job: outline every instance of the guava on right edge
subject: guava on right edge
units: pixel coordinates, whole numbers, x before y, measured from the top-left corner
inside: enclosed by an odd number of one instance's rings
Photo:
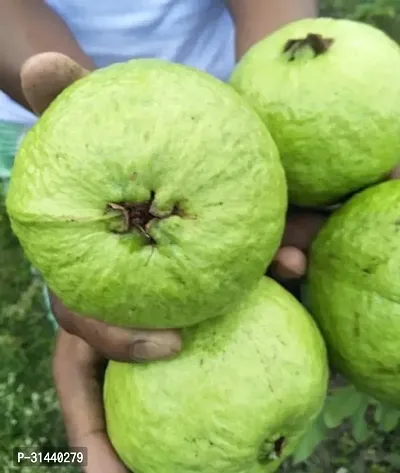
[[[340,372],[359,389],[384,402],[400,408],[400,181],[394,179],[358,193],[332,216],[317,237],[311,248],[308,278],[305,290],[305,303],[318,323],[327,343],[331,359]]]

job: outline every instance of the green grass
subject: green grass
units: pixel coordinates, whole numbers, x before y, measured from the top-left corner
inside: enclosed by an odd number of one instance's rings
[[[25,259],[19,246],[10,229],[2,200],[0,206],[0,382],[0,472],[5,473],[16,471],[26,473],[46,470],[13,467],[11,456],[13,447],[65,446],[65,436],[51,375],[51,358],[54,342],[54,331],[45,317],[41,299],[41,282],[32,276],[29,265]]]
[[[56,468],[18,468],[12,464],[12,447],[43,446],[65,447],[66,443],[64,430],[51,375],[51,359],[54,343],[54,331],[44,315],[44,308],[42,304],[40,281],[33,276],[19,246],[10,229],[3,202],[0,200],[0,380],[0,473],[21,472],[19,473],[53,472]],[[350,429],[345,425],[331,431],[329,437],[306,462],[296,466],[291,465],[288,461],[281,469],[282,473],[394,473],[400,471],[400,430],[385,435],[371,428],[369,440],[361,445],[354,441],[350,434]],[[57,468],[58,473],[71,473],[75,469]]]

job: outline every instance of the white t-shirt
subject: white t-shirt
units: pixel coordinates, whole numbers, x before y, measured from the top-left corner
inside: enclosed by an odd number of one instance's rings
[[[234,49],[234,27],[232,19],[223,0],[47,0],[47,2],[64,20],[87,55],[93,60],[97,67],[104,67],[113,63],[122,62],[134,58],[146,57],[159,58],[192,66],[205,71],[223,80],[227,79],[233,68],[235,60]],[[0,120],[24,124],[28,126],[34,123],[35,117],[0,91]]]

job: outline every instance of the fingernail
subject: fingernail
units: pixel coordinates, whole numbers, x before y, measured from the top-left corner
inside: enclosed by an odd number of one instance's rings
[[[140,340],[135,342],[132,348],[132,356],[135,361],[139,361],[154,360],[170,357],[176,354],[180,350],[174,348],[176,347],[156,343],[151,341]]]
[[[277,254],[271,268],[273,273],[279,278],[286,279],[297,279],[302,277],[306,274],[307,268],[307,259],[304,253],[297,248],[289,246],[280,249]]]
[[[293,267],[287,266],[283,264],[277,263],[274,269],[275,269],[275,273],[277,277],[284,279],[299,279],[305,276],[305,269],[296,267]]]

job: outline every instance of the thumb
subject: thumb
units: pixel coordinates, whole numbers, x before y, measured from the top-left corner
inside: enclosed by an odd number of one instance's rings
[[[21,71],[21,84],[24,95],[27,101],[34,113],[41,115],[61,92],[73,83],[85,76],[88,72],[68,57],[60,53],[48,52],[36,55],[28,59],[23,65]]]
[[[108,325],[102,322],[92,319],[86,319],[79,317],[79,321],[75,326],[77,335],[84,339],[87,343],[105,358],[110,360],[132,362],[138,362],[158,360],[172,357],[178,353],[182,347],[182,341],[178,332],[174,330],[141,330],[129,329]]]
[[[82,339],[104,358],[110,360],[132,362],[137,362],[148,361],[171,357],[178,353],[182,348],[182,341],[178,331],[174,330],[144,330],[130,329],[107,324],[92,318],[84,317],[70,310],[50,291],[49,295],[52,312],[60,325],[65,331]]]

